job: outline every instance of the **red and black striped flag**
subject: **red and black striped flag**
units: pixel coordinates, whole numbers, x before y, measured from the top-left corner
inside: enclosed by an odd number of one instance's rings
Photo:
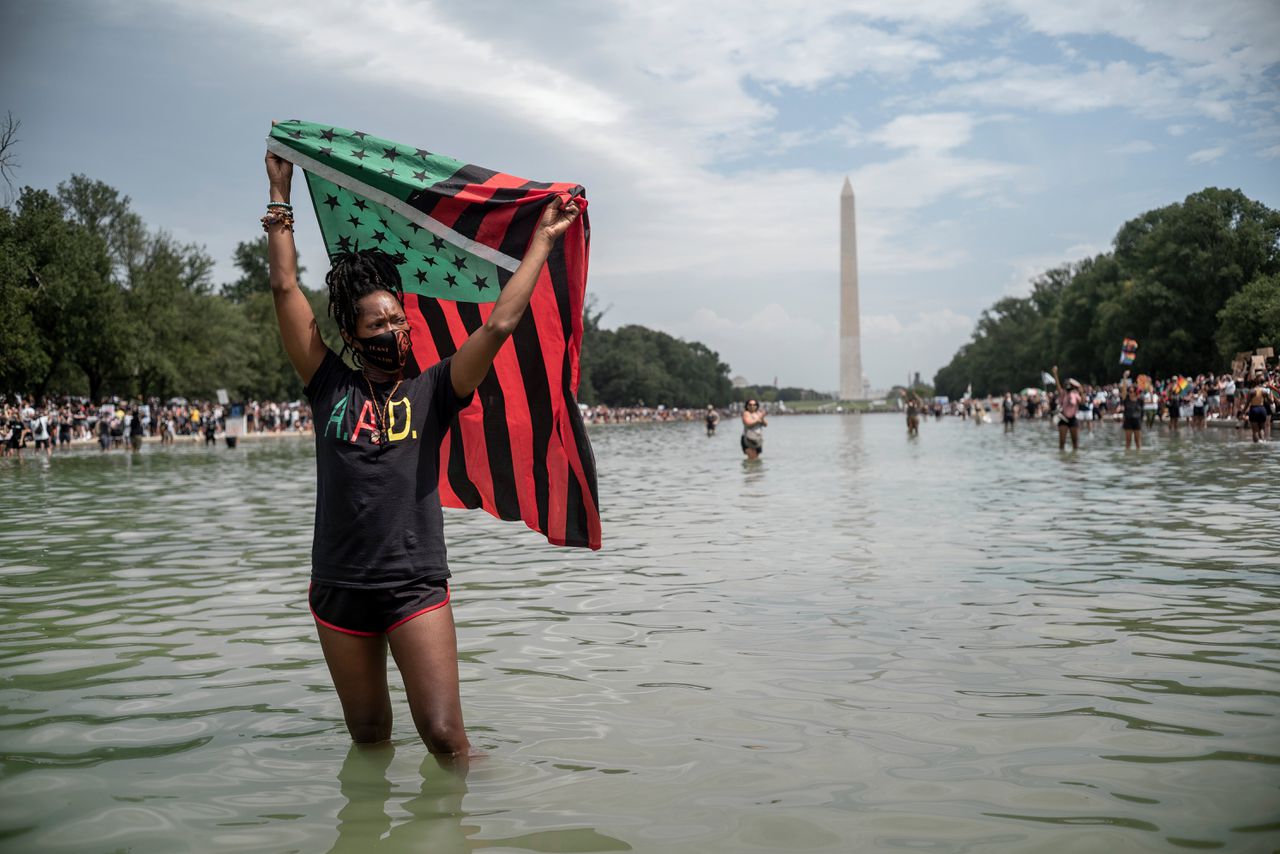
[[[584,197],[583,187],[574,184],[534,182],[463,163],[452,158],[347,129],[292,120],[272,126],[268,149],[305,170],[315,211],[329,254],[379,247],[399,263],[415,354],[422,368],[452,353],[488,316],[499,293],[518,266],[546,205],[554,198]],[[556,545],[601,547],[595,461],[576,400],[589,243],[589,223],[585,211],[557,244],[542,271],[528,310],[477,391],[477,400],[457,417],[441,450],[440,498],[444,506],[481,508],[504,520],[521,520]]]

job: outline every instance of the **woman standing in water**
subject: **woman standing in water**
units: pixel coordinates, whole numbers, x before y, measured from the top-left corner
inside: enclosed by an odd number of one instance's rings
[[[919,427],[921,404],[920,399],[912,392],[904,391],[903,394],[906,398],[905,406],[907,427],[909,436],[919,436]]]
[[[1082,386],[1076,379],[1070,379],[1065,389],[1059,377],[1057,366],[1053,366],[1052,373],[1056,387],[1060,390],[1057,413],[1060,450],[1064,450],[1069,435],[1073,451],[1078,449],[1079,435],[1079,415],[1082,399]]]
[[[1122,426],[1125,438],[1125,446],[1126,452],[1133,444],[1140,452],[1142,440],[1143,401],[1137,383],[1130,383],[1125,390],[1125,396],[1122,402]]]
[[[503,289],[489,317],[453,355],[420,372],[410,356],[411,345],[398,270],[392,257],[375,249],[337,255],[327,276],[329,310],[338,324],[344,348],[360,368],[354,371],[322,341],[310,305],[298,285],[290,199],[293,165],[269,152],[265,157],[271,198],[263,224],[268,236],[271,289],[285,351],[303,383],[315,416],[317,499],[309,599],[321,645],[352,739],[362,744],[389,740],[393,715],[386,676],[388,648],[401,672],[414,724],[430,752],[464,766],[470,749],[460,706],[455,627],[449,603],[449,577],[438,488],[439,447],[455,414],[465,407],[524,313],[551,248],[579,215],[577,204],[549,204],[519,267]]]
[[[755,399],[746,400],[742,416],[743,432],[741,439],[741,447],[749,460],[756,460],[763,451],[763,435],[762,428],[767,426],[767,416]]]

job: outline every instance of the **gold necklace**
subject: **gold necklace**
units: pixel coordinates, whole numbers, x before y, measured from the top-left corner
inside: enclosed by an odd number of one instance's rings
[[[370,397],[373,404],[374,418],[376,428],[371,437],[372,444],[381,444],[384,433],[389,433],[389,408],[391,400],[403,380],[398,380],[389,392],[380,412],[379,402],[371,382],[367,376],[362,374],[370,393]]]

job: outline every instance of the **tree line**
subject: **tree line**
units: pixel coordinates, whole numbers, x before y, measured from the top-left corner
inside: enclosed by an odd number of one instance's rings
[[[1109,252],[1051,269],[1033,280],[1028,297],[1004,297],[980,314],[972,337],[934,377],[937,394],[959,397],[971,383],[974,394],[983,395],[1041,385],[1041,371],[1058,364],[1063,374],[1092,383],[1114,382],[1124,369],[1119,365],[1120,347],[1126,337],[1140,342],[1133,371],[1158,376],[1225,371],[1236,353],[1280,344],[1280,214],[1236,190],[1206,188],[1177,203],[1146,212],[1122,225]]]
[[[219,287],[213,282],[214,262],[202,246],[181,243],[164,231],[149,229],[124,195],[102,182],[75,174],[52,192],[24,187],[13,204],[0,209],[0,391],[8,393],[86,395],[97,402],[107,396],[210,399],[222,388],[238,399],[295,399],[303,390],[283,351],[271,297],[265,237],[239,243],[233,255],[238,278]],[[728,404],[733,395],[728,366],[708,347],[634,324],[607,331],[599,325],[603,312],[589,304],[585,313],[580,398],[584,403],[623,406],[666,404],[681,407]],[[339,343],[336,326],[327,314],[327,292],[304,287],[328,344]]]
[[[76,174],[52,192],[24,187],[13,206],[0,209],[0,388],[8,392],[84,394],[97,401],[109,395],[168,398],[186,396],[208,399],[221,387],[242,398],[290,399],[301,394],[301,386],[286,359],[276,324],[267,273],[265,239],[240,243],[234,256],[241,278],[217,290],[212,280],[213,260],[201,246],[181,243],[162,230],[149,230],[126,196],[102,182]],[[325,306],[321,293],[307,291],[321,319]]]
[[[734,391],[729,377],[730,369],[715,352],[699,342],[687,342],[663,332],[632,324],[608,331],[600,325],[604,312],[590,296],[584,314],[579,400],[584,403],[626,407],[664,404],[683,408],[704,406],[710,403],[719,407],[726,406],[733,398]]]

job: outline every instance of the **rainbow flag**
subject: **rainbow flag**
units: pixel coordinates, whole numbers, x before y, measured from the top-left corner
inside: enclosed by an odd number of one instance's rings
[[[1137,340],[1130,338],[1123,338],[1120,359],[1120,364],[1126,366],[1132,365],[1135,361],[1138,344]]]

